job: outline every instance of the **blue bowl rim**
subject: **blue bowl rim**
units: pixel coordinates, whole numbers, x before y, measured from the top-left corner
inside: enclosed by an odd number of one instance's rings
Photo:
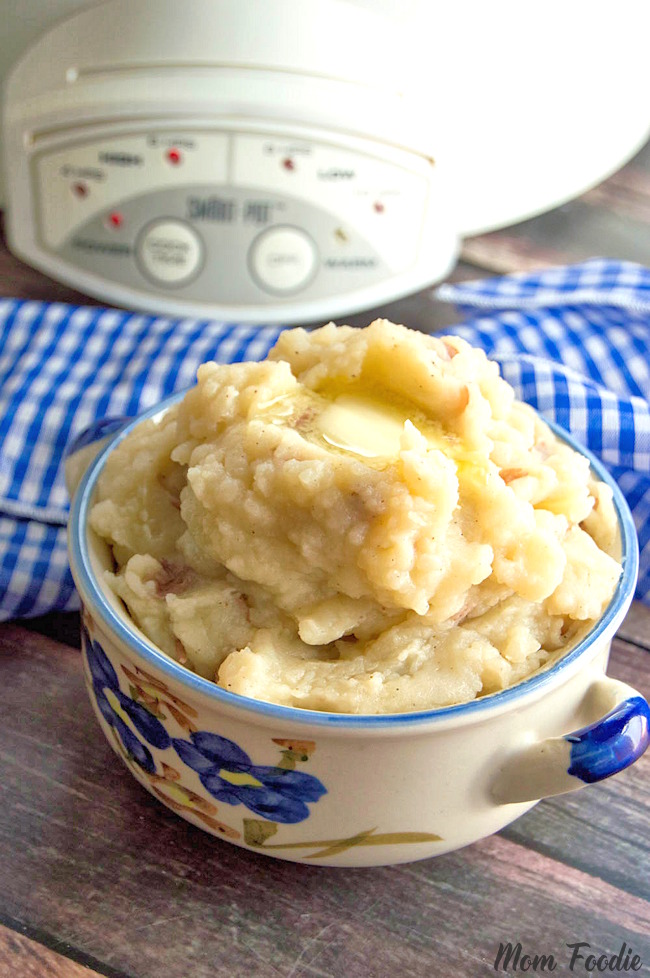
[[[136,425],[160,414],[177,402],[186,392],[187,388],[171,395],[125,424],[98,454],[84,474],[72,501],[69,526],[70,563],[84,604],[102,620],[103,624],[149,664],[168,676],[218,704],[278,721],[333,728],[365,730],[411,727],[444,720],[466,719],[511,705],[515,701],[542,691],[572,670],[577,660],[611,630],[612,638],[632,600],[638,572],[639,551],[635,526],[627,503],[618,485],[600,461],[559,425],[543,417],[554,433],[576,451],[587,458],[595,475],[611,488],[620,529],[622,570],[615,592],[603,616],[573,648],[554,663],[511,687],[464,703],[412,713],[366,714],[330,713],[274,704],[230,692],[184,667],[129,628],[127,616],[120,617],[108,602],[92,573],[86,528],[96,482],[108,456]]]

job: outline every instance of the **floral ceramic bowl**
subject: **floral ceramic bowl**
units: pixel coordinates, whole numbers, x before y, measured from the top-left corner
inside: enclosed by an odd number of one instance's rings
[[[180,395],[120,428],[87,469],[73,499],[69,533],[71,569],[83,603],[83,643],[87,689],[107,740],[137,780],[162,802],[195,825],[238,845],[287,860],[330,865],[381,865],[421,859],[459,848],[504,827],[546,796],[573,790],[621,771],[640,756],[648,744],[650,708],[639,692],[604,675],[611,641],[631,602],[637,574],[638,551],[634,526],[621,492],[596,460],[589,458],[597,476],[612,487],[620,528],[623,570],[618,589],[603,617],[579,644],[552,666],[510,689],[461,705],[413,714],[366,716],[319,713],[267,704],[227,692],[168,658],[140,632],[101,577],[112,561],[108,547],[89,530],[88,516],[98,478],[108,454],[139,420],[160,413]],[[105,426],[84,439],[84,451],[72,456],[72,467],[81,468],[98,449],[91,437],[107,435]],[[587,454],[563,432],[558,432],[576,450]]]

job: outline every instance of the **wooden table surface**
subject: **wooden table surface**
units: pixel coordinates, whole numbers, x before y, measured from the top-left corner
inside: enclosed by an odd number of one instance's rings
[[[172,814],[137,785],[107,745],[95,721],[82,682],[77,615],[51,615],[41,619],[0,625],[0,746],[0,978],[79,978],[93,974],[142,978],[435,978],[448,975],[471,978],[492,974],[501,942],[521,942],[524,953],[555,956],[556,975],[587,974],[583,961],[571,972],[569,943],[586,942],[595,954],[616,955],[624,945],[641,959],[640,970],[617,973],[650,974],[650,755],[614,779],[541,803],[501,833],[452,854],[399,867],[355,870],[305,866],[271,860],[212,838]],[[467,241],[454,280],[575,261],[601,254],[650,264],[650,143],[618,174],[578,200],[518,226]],[[650,610],[636,603],[614,642],[609,672],[650,696]],[[0,295],[86,303],[90,300],[50,280],[14,259],[0,242]],[[428,290],[382,308],[381,313],[427,332],[453,322],[454,310],[437,302]],[[356,324],[369,322],[372,312],[349,317]]]

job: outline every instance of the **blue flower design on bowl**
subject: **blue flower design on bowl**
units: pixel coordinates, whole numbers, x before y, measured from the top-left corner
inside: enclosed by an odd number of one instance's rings
[[[89,668],[92,679],[92,686],[97,705],[106,722],[113,728],[129,758],[149,774],[155,774],[156,767],[153,757],[147,746],[137,736],[132,727],[152,746],[164,750],[170,746],[171,739],[161,722],[141,705],[121,691],[117,674],[100,644],[92,638],[84,627],[84,643]]]
[[[181,760],[197,773],[205,789],[216,799],[231,805],[242,804],[259,816],[280,823],[290,824],[302,821],[310,815],[307,803],[317,801],[327,790],[315,776],[285,768],[253,764],[249,756],[235,742],[212,733],[199,731],[191,734],[190,741],[173,738],[172,743]]]

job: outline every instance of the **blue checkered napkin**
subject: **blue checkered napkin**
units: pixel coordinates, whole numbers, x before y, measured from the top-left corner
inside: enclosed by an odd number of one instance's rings
[[[549,269],[533,274],[525,273],[442,286],[435,291],[440,299],[471,308],[522,309],[559,308],[567,305],[614,306],[639,314],[650,312],[650,274],[648,269],[630,262],[621,262],[604,259],[593,259],[577,265]]]
[[[68,500],[63,478],[63,458],[66,445],[88,425],[105,416],[133,416],[173,392],[193,384],[199,363],[212,359],[224,362],[263,358],[281,330],[202,321],[155,318],[118,311],[0,299],[0,619],[35,616],[53,610],[74,610],[79,605],[67,562],[66,531]]]
[[[101,417],[133,415],[193,382],[197,365],[206,360],[231,361],[262,358],[278,336],[280,329],[150,317],[120,312],[0,299],[0,619],[34,616],[52,610],[72,610],[78,606],[67,563],[65,531],[67,498],[63,482],[62,460],[65,447],[81,430]],[[630,503],[640,535],[642,558],[638,596],[650,601],[650,281],[650,272],[628,263],[590,262],[580,266],[544,272],[536,276],[516,276],[441,288],[438,296],[482,313],[451,330],[484,349],[497,361],[519,395],[565,427],[603,459],[618,480]]]

